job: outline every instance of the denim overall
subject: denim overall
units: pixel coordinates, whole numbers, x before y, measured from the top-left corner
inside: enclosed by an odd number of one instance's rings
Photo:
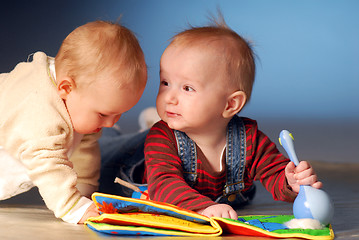
[[[245,186],[243,179],[244,177],[246,158],[246,133],[244,124],[242,119],[236,115],[235,115],[228,124],[226,142],[226,183],[223,190],[223,195],[216,199],[216,202],[228,204],[234,207],[242,206],[249,203],[250,200],[254,197],[255,191],[255,185],[252,185],[250,189],[245,192],[242,192]],[[197,178],[197,157],[196,146],[192,139],[191,139],[183,132],[176,130],[174,130],[177,143],[178,153],[179,156],[182,161],[182,165],[184,172],[184,177],[187,183],[192,187],[195,185]]]

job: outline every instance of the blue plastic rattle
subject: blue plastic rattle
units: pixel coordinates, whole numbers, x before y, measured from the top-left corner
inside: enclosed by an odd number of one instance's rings
[[[332,202],[327,193],[322,190],[314,188],[310,186],[305,185],[301,185],[299,193],[294,202],[293,207],[293,213],[295,218],[299,219],[306,218],[310,218],[318,220],[321,224],[325,225],[329,224],[333,217],[334,213],[334,208]],[[287,153],[291,161],[297,166],[299,162],[294,149],[293,137],[291,133],[286,130],[282,130],[279,137],[279,141]]]

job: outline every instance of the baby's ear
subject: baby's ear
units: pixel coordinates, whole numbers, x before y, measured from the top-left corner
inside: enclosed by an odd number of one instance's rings
[[[63,77],[59,79],[58,78],[57,85],[57,90],[59,95],[62,99],[66,100],[68,94],[76,87],[75,83],[72,78],[68,77]]]
[[[236,114],[242,109],[246,102],[246,94],[242,91],[237,91],[233,93],[228,97],[226,106],[222,114],[224,118],[230,118],[234,116]]]

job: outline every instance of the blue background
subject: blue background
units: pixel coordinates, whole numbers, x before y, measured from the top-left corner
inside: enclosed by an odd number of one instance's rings
[[[227,23],[232,29],[253,42],[255,51],[258,56],[256,81],[254,86],[252,98],[241,114],[258,120],[260,128],[272,138],[275,142],[280,130],[286,128],[294,133],[299,158],[340,162],[359,162],[357,155],[359,126],[359,1],[351,0],[338,1],[330,0],[276,1],[254,0],[175,0],[169,1],[163,0],[153,1],[149,0],[63,1],[13,1],[0,4],[0,72],[9,72],[19,61],[26,61],[28,55],[37,51],[43,51],[54,57],[62,41],[74,28],[87,22],[97,20],[108,20],[115,21],[121,16],[121,23],[135,32],[145,53],[149,74],[147,87],[139,103],[120,120],[121,127],[126,132],[137,131],[137,116],[143,108],[154,106],[159,82],[158,77],[160,56],[173,35],[190,25],[199,26],[208,23],[208,17],[211,13],[215,14],[219,6]]]

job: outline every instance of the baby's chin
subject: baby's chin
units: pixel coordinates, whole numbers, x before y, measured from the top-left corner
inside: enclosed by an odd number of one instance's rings
[[[185,129],[182,128],[177,125],[179,124],[171,124],[171,122],[167,122],[167,123],[169,127],[169,128],[180,131],[185,132]]]

